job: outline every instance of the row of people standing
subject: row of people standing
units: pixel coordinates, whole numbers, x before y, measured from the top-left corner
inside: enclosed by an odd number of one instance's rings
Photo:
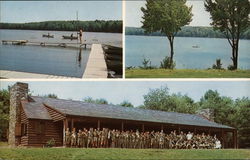
[[[221,143],[216,137],[216,135],[213,137],[209,135],[205,135],[204,133],[200,134],[194,134],[190,132],[187,133],[181,132],[178,135],[175,130],[168,134],[164,133],[163,130],[159,132],[152,131],[150,132],[139,132],[137,129],[135,132],[131,130],[127,131],[111,130],[107,128],[103,128],[102,130],[98,129],[90,128],[89,130],[85,129],[76,131],[74,127],[71,133],[68,127],[65,133],[65,138],[66,146],[69,147],[92,148],[158,148],[162,149],[166,148],[171,149],[204,149],[221,148]]]

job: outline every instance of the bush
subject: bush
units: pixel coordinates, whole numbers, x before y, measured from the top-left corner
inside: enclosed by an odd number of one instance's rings
[[[142,62],[142,66],[139,66],[139,68],[144,69],[154,69],[158,67],[152,66],[151,67],[151,63],[150,59],[148,59],[144,58]]]
[[[170,57],[166,56],[162,61],[160,67],[160,68],[169,69],[174,69],[176,65],[176,64],[173,60],[172,64],[171,61]]]
[[[55,141],[53,137],[51,140],[50,138],[50,140],[46,142],[46,147],[54,147],[56,142]]]
[[[228,70],[236,70],[235,66],[234,65],[230,65],[226,68],[228,68]]]
[[[222,66],[221,59],[216,59],[216,64],[213,64],[212,69],[221,69],[219,70],[223,69]]]

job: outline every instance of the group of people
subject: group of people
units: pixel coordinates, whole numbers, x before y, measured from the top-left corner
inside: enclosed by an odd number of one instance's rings
[[[164,149],[164,148],[171,149],[208,149],[217,148],[217,149],[221,148],[221,143],[219,139],[215,136],[213,137],[209,135],[205,135],[204,133],[200,134],[196,134],[189,132],[187,134],[181,131],[178,135],[175,130],[168,134],[164,133],[163,130],[155,132],[156,131],[139,132],[138,130],[134,131],[120,131],[115,129],[111,130],[107,128],[103,128],[102,130],[98,129],[91,128],[88,130],[85,128],[76,132],[75,127],[71,132],[68,127],[65,132],[65,142],[67,147],[93,148],[138,148],[142,149],[147,148],[155,148]]]

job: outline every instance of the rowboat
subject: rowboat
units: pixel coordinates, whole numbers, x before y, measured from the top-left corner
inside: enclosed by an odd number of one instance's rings
[[[116,47],[108,45],[103,45],[103,49],[106,54],[119,55],[123,56],[122,55],[122,48],[118,47]]]
[[[193,45],[192,48],[199,48],[199,46],[197,45]]]
[[[54,35],[44,34],[43,33],[42,37],[53,38],[54,38]]]
[[[122,54],[118,55],[108,54],[105,53],[105,58],[107,58],[109,60],[113,60],[122,61]]]
[[[76,39],[77,41],[78,37],[76,36],[67,36],[63,35],[63,37],[62,35],[63,39],[72,39],[70,40]]]

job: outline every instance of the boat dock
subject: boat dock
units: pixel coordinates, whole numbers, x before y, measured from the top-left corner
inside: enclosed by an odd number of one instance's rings
[[[91,44],[91,49],[88,61],[86,66],[85,71],[83,74],[82,79],[85,78],[107,78],[108,74],[107,66],[105,60],[104,56],[104,52],[101,44]],[[0,78],[4,78],[11,79],[9,78],[20,79],[49,79],[47,78],[56,79],[67,79],[69,78],[80,79],[76,77],[71,77],[54,75],[42,74],[37,73],[33,73],[14,71],[4,70],[0,70]],[[7,43],[12,43],[12,41],[8,41]],[[20,44],[17,45],[26,45],[22,43]]]
[[[83,48],[85,49],[88,47],[86,46],[91,46],[92,44],[93,43],[86,42],[79,44],[81,43],[63,43],[47,42],[33,42],[26,40],[2,40],[2,44],[5,45],[28,45],[33,46],[50,47],[57,47],[64,48],[79,49]]]
[[[102,45],[100,44],[93,44],[91,50],[89,58],[84,74],[83,73],[83,78],[107,78],[108,74],[107,66],[106,63],[104,55],[104,50],[103,52]]]

